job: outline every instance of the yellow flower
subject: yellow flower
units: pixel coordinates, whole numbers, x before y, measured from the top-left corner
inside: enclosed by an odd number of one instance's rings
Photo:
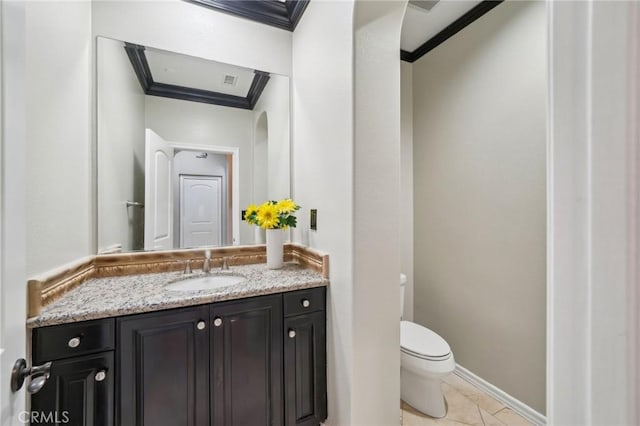
[[[276,206],[277,208],[279,213],[290,213],[294,212],[297,208],[298,207],[294,201],[290,199],[283,199],[277,202]]]
[[[244,219],[245,217],[245,220],[250,216],[258,211],[258,206],[253,204],[250,204],[246,209]]]
[[[266,202],[258,208],[257,214],[257,218],[258,224],[261,228],[266,229],[273,229],[278,227],[279,221],[279,216],[277,207],[269,202]]]

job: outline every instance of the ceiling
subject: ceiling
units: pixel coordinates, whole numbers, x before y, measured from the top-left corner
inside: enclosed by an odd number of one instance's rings
[[[152,48],[145,48],[145,54],[154,82],[204,90],[236,96],[246,97],[254,79],[254,70],[200,58]],[[224,84],[227,76],[235,77],[232,84]]]
[[[429,0],[413,0],[408,5],[403,24],[401,36],[401,49],[409,52],[413,51],[439,33],[444,29],[473,8],[479,4],[482,0],[441,0],[436,3]]]

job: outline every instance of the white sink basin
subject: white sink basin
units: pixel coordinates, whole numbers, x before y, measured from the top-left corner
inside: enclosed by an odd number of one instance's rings
[[[247,279],[240,275],[224,274],[226,275],[207,275],[183,279],[166,285],[165,288],[171,291],[189,291],[210,290],[235,285],[243,282]]]

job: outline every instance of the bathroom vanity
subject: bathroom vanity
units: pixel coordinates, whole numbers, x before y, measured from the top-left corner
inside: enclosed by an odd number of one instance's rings
[[[89,425],[318,425],[327,418],[325,299],[327,281],[303,268],[292,266],[282,272],[266,270],[265,265],[247,265],[240,268],[249,278],[247,283],[216,290],[191,293],[167,292],[158,281],[169,281],[180,273],[95,279],[75,290],[44,310],[32,324],[32,357],[34,365],[52,361],[51,374],[41,391],[32,395],[32,411],[55,412],[70,419],[70,424]],[[88,295],[108,283],[113,297],[97,295],[96,301],[87,300]],[[128,299],[121,299],[127,283],[131,283]],[[278,274],[282,274],[282,282],[274,284]],[[188,306],[167,308],[180,303]]]

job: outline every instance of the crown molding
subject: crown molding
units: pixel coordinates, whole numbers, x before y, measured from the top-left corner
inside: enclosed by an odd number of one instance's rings
[[[505,0],[485,0],[474,7],[433,37],[411,52],[402,50],[400,56],[401,60],[412,63],[419,59],[426,54],[456,34],[488,12],[503,2]]]
[[[245,18],[261,23],[283,29],[293,32],[307,7],[310,0],[287,0],[283,2],[275,0],[263,0],[259,1],[253,0],[183,0],[191,3],[226,13]]]
[[[251,85],[246,97],[232,95],[188,87],[155,82],[151,72],[144,52],[146,47],[130,43],[125,43],[125,49],[140,84],[145,94],[149,95],[176,99],[217,105],[236,108],[252,110],[259,99],[266,85],[270,78],[270,74],[262,71],[254,70],[254,77]]]

